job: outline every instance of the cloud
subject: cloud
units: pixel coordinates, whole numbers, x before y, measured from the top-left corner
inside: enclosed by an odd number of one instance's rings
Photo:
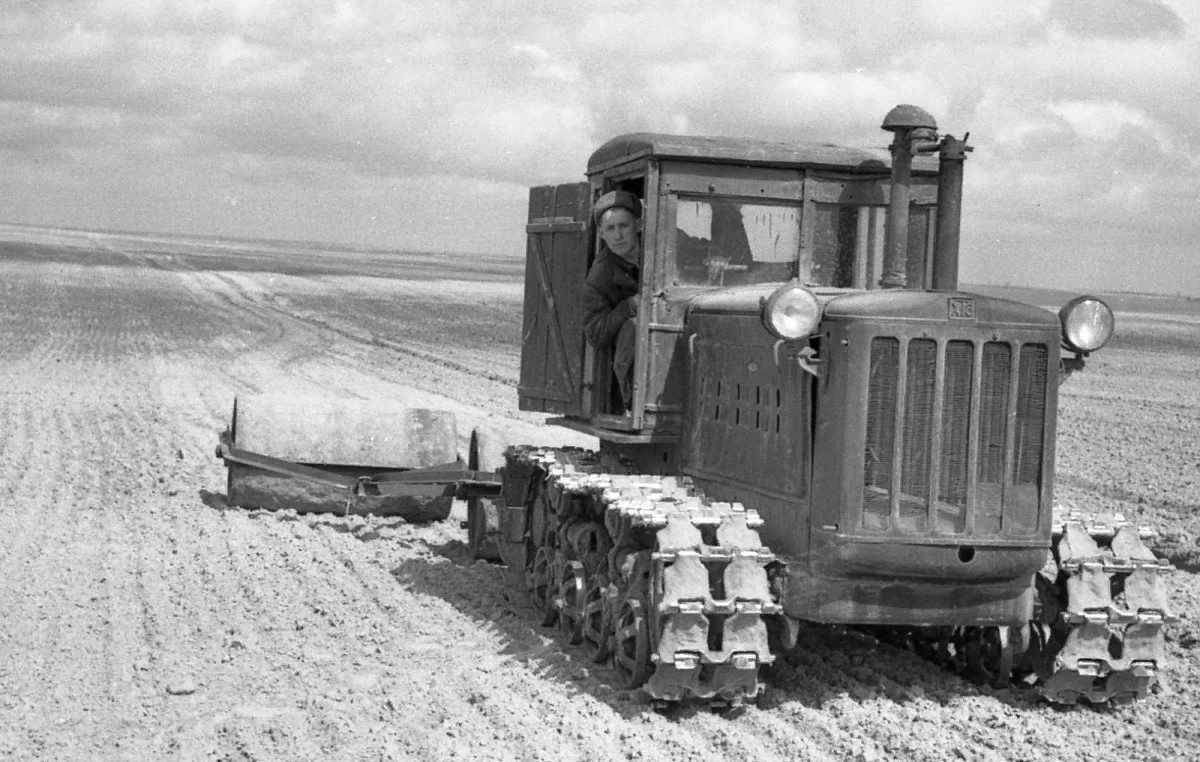
[[[707,0],[589,5],[502,0],[482,6],[417,0],[220,0],[191,4],[151,0],[18,2],[0,17],[0,156],[29,192],[10,192],[5,203],[15,221],[63,219],[117,227],[158,223],[186,231],[267,232],[379,245],[443,240],[445,248],[493,246],[520,253],[524,187],[580,179],[593,147],[624,131],[668,131],[879,146],[889,141],[878,124],[895,103],[915,102],[935,114],[943,130],[970,134],[977,149],[968,164],[964,239],[1011,254],[1055,245],[1068,252],[1079,237],[1104,229],[1113,241],[1151,241],[1165,252],[1200,243],[1190,220],[1200,195],[1200,101],[1195,82],[1200,66],[1200,6],[1183,0],[1033,0],[980,4],[969,0],[841,3],[807,0],[731,4]],[[479,217],[496,224],[486,236],[476,231]]]
[[[567,84],[573,84],[579,82],[583,76],[577,66],[570,62],[554,59],[548,51],[539,45],[530,43],[518,43],[513,46],[512,51],[516,56],[525,56],[535,63],[531,76],[538,78],[544,78]]]
[[[1092,143],[1109,144],[1123,142],[1129,130],[1135,130],[1152,136],[1155,142],[1160,144],[1169,142],[1164,130],[1142,110],[1114,101],[1066,101],[1047,105],[1049,112],[1062,119],[1081,140]]]
[[[1069,33],[1083,37],[1126,39],[1178,39],[1183,36],[1185,27],[1184,22],[1175,11],[1162,3],[1151,0],[1053,0],[1050,4],[1050,17]]]

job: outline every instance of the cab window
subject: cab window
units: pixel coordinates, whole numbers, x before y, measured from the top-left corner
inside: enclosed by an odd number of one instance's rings
[[[785,281],[796,277],[810,286],[876,289],[883,272],[884,235],[887,207],[819,202],[812,204],[810,249],[803,250],[802,209],[800,203],[749,201],[720,198],[695,199],[680,197],[676,201],[675,241],[675,285],[715,287]],[[925,287],[927,254],[930,229],[930,207],[914,205],[910,218],[906,272],[909,288]]]
[[[795,276],[799,248],[801,211],[798,204],[769,204],[722,199],[681,199],[677,201],[675,241],[676,247],[677,281],[680,285],[719,286],[787,280]]]

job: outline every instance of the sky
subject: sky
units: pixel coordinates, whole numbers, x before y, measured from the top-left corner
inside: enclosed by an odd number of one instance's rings
[[[528,187],[581,180],[590,151],[617,133],[647,131],[884,146],[881,118],[897,103],[917,103],[935,116],[942,131],[969,136],[975,149],[966,164],[960,277],[963,282],[1200,295],[1200,4],[1192,0],[821,1],[747,2],[709,1],[624,2],[376,0],[7,0],[0,25],[0,222],[229,237],[311,240],[368,248],[523,255]]]

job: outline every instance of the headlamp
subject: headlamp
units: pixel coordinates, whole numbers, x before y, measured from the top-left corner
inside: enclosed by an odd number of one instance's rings
[[[1091,296],[1080,296],[1069,301],[1059,312],[1064,346],[1073,351],[1087,353],[1103,347],[1111,337],[1114,327],[1114,315],[1109,306],[1099,299]]]
[[[811,335],[817,328],[821,315],[821,307],[814,293],[797,283],[790,283],[777,290],[762,302],[761,320],[765,328],[778,338],[790,340],[800,339]]]

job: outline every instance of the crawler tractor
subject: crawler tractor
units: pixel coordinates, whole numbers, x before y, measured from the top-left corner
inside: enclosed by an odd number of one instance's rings
[[[958,240],[966,140],[940,134],[928,112],[902,104],[881,125],[894,136],[889,150],[639,133],[622,135],[598,147],[587,164],[587,181],[530,190],[519,407],[599,439],[597,451],[511,446],[495,464],[475,434],[465,461],[446,448],[427,447],[425,458],[352,471],[342,459],[328,489],[380,496],[399,489],[405,506],[437,504],[440,517],[453,496],[466,498],[471,552],[506,564],[517,583],[527,586],[544,621],[655,700],[736,704],[760,693],[759,669],[795,646],[802,621],[859,627],[981,681],[1032,686],[1055,703],[1122,701],[1147,694],[1163,662],[1163,625],[1171,619],[1158,577],[1170,568],[1147,549],[1137,528],[1121,520],[1056,514],[1052,502],[1057,386],[1112,335],[1114,314],[1096,297],[1073,298],[1059,312],[958,290]],[[611,190],[629,191],[642,200],[644,225],[631,407],[618,394],[610,349],[589,345],[582,330],[581,293],[599,246],[592,204]],[[224,440],[232,501],[251,505],[246,480],[320,479],[334,472],[311,458],[254,456],[235,427]],[[426,415],[424,432],[405,441],[452,440],[451,425]]]

